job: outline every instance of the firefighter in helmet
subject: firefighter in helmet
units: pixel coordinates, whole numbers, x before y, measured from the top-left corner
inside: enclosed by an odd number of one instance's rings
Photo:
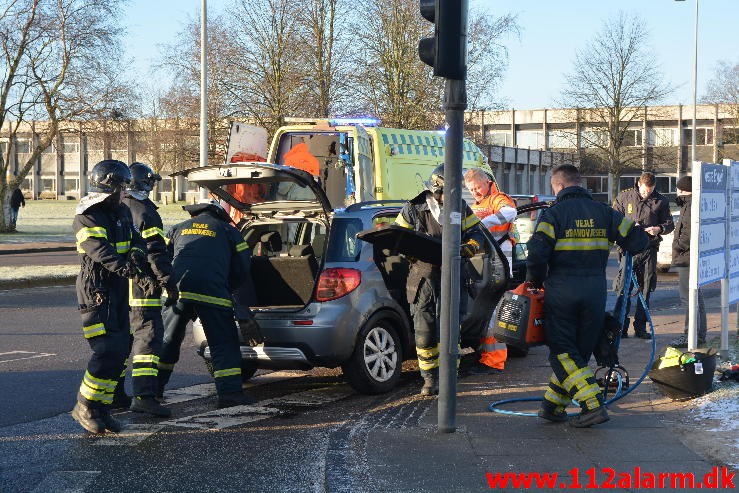
[[[634,222],[607,205],[595,201],[587,190],[582,188],[579,170],[572,164],[564,164],[553,168],[550,181],[557,199],[552,207],[543,211],[534,233],[528,241],[527,280],[537,287],[545,286],[545,324],[549,349],[549,361],[553,371],[538,414],[541,418],[556,422],[568,421],[565,407],[574,399],[581,406],[581,413],[571,419],[570,424],[575,427],[588,427],[608,421],[608,414],[602,402],[602,395],[588,362],[603,330],[607,290],[605,270],[612,241],[630,253],[637,253],[648,247],[648,238],[643,229],[634,226]]]
[[[159,366],[159,393],[163,391],[179,358],[180,349],[188,322],[199,317],[211,351],[219,408],[255,403],[254,398],[242,391],[240,346],[233,309],[232,292],[251,279],[251,251],[239,231],[230,224],[230,216],[217,201],[208,200],[201,203],[182,207],[190,214],[191,218],[174,226],[168,233],[168,248],[173,257],[174,278],[181,293],[176,304],[164,308],[163,315],[165,331]]]
[[[170,410],[159,403],[156,399],[158,387],[158,365],[164,331],[161,312],[162,305],[160,288],[148,295],[136,284],[129,280],[130,290],[131,326],[133,400],[129,403],[131,411],[166,417],[171,414]],[[173,304],[180,295],[172,279],[172,260],[167,249],[162,220],[157,210],[157,206],[149,199],[149,194],[162,177],[145,163],[135,162],[130,165],[132,180],[122,202],[130,208],[135,226],[146,243],[146,257],[142,259],[140,267],[156,278],[161,286],[165,286],[167,291],[167,304]]]
[[[104,160],[94,166],[89,177],[90,193],[80,200],[73,223],[81,266],[76,283],[76,291],[83,328],[83,334],[93,352],[80,386],[72,417],[84,428],[92,433],[119,432],[123,425],[110,415],[110,407],[129,348],[128,280],[131,279],[147,293],[152,293],[157,286],[157,281],[138,268],[131,252],[143,253],[145,245],[133,225],[130,210],[121,203],[124,186],[132,180],[130,170],[122,161]]]
[[[421,375],[424,381],[420,395],[438,395],[439,340],[440,336],[439,317],[441,273],[441,266],[414,259],[409,272],[406,287],[414,325],[416,348]],[[438,238],[442,236],[441,216],[444,193],[444,166],[440,165],[433,171],[427,184],[427,188],[405,204],[395,221],[396,226],[403,227]],[[483,241],[482,234],[477,227],[479,219],[465,203],[462,224],[462,243],[460,247],[460,255],[464,258],[470,258],[478,252]]]

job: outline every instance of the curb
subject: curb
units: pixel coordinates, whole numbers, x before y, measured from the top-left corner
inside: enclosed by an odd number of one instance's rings
[[[10,247],[11,248],[6,247],[0,248],[0,255],[9,254],[21,254],[49,252],[70,251],[75,251],[75,246],[56,246],[54,247],[40,247],[17,248],[17,249]]]
[[[22,289],[38,287],[63,286],[71,285],[75,284],[77,275],[69,276],[49,277],[25,279],[0,280],[0,290],[7,290]]]

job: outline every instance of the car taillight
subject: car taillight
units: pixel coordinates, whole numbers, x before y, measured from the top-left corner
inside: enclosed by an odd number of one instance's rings
[[[348,268],[328,268],[323,271],[319,277],[316,292],[316,301],[322,302],[339,298],[349,293],[358,287],[361,281],[361,274],[359,270]]]

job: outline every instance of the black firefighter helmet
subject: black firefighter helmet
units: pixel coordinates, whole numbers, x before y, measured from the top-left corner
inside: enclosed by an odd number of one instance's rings
[[[135,162],[130,165],[130,170],[132,178],[130,186],[130,189],[134,191],[144,192],[148,192],[152,191],[157,181],[162,180],[161,176],[154,171],[150,166],[140,162]]]
[[[125,185],[131,182],[131,173],[128,166],[120,160],[104,160],[97,163],[93,168],[89,177],[89,191],[94,192],[111,194],[119,192]]]
[[[436,167],[431,174],[429,179],[427,183],[427,189],[435,195],[440,195],[443,193],[444,185],[444,166],[443,164]]]

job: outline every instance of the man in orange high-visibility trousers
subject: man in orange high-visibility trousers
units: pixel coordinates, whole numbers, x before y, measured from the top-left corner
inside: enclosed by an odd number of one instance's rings
[[[477,168],[473,168],[465,173],[464,178],[465,184],[475,200],[470,206],[471,208],[493,235],[507,259],[510,270],[512,267],[512,254],[514,243],[512,236],[513,222],[517,215],[515,203],[511,197],[500,191],[484,170]],[[476,352],[476,364],[467,370],[472,373],[490,373],[494,370],[503,370],[507,356],[507,346],[503,343],[497,341],[492,335],[493,317],[485,333],[481,338],[479,348]]]

